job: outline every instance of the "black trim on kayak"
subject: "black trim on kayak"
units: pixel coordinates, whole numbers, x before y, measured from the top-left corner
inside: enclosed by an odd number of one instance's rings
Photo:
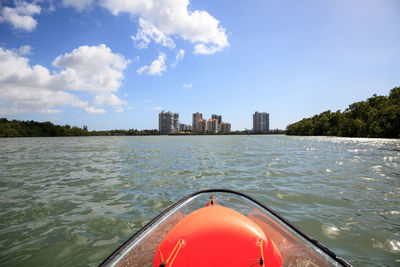
[[[350,267],[352,266],[344,260],[329,249],[316,240],[310,237],[304,233],[299,229],[293,225],[283,217],[268,207],[251,197],[243,193],[231,190],[225,189],[207,189],[190,194],[184,197],[169,207],[153,219],[140,229],[120,246],[102,262],[99,266],[104,266],[107,264],[135,239],[141,234],[149,228],[162,217],[167,213],[188,199],[204,193],[228,193],[241,196],[257,204],[269,212],[282,221],[294,231],[308,241],[316,246],[328,255],[337,262],[343,266]]]

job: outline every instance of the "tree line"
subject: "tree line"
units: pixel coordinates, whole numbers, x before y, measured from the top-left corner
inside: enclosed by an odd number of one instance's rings
[[[22,121],[16,120],[8,120],[5,118],[0,118],[0,137],[46,137],[69,136],[109,136],[152,135],[157,135],[159,134],[158,130],[138,130],[134,129],[124,130],[95,131],[89,131],[84,128],[80,128],[75,126],[71,126],[67,124],[62,126],[54,124],[50,122]]]
[[[90,135],[88,131],[81,128],[75,126],[65,125],[64,126],[56,125],[50,122],[23,121],[15,120],[10,121],[5,118],[0,118],[0,137],[42,137],[65,136],[85,136]]]
[[[141,130],[131,129],[127,130],[121,129],[102,131],[87,131],[87,129],[74,126],[72,127],[68,124],[63,126],[55,125],[50,122],[22,121],[16,120],[8,120],[5,118],[0,118],[0,137],[46,137],[69,136],[135,136],[158,135],[162,134],[156,129],[149,129]],[[203,133],[205,134],[191,132],[173,133],[168,135],[233,135],[254,134],[250,131],[234,131],[227,133]],[[275,129],[263,134],[283,134],[284,130]]]
[[[328,136],[357,137],[386,138],[400,138],[400,87],[395,87],[390,92],[388,96],[377,96],[376,94],[364,101],[357,102],[352,104],[343,112],[339,110],[335,112],[327,111],[321,113],[310,118],[305,118],[300,121],[287,126],[286,131],[286,135],[302,135],[309,136],[313,135]]]

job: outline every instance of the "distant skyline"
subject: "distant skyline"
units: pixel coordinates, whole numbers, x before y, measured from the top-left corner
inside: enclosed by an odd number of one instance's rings
[[[208,118],[213,114],[222,114],[223,120],[231,122],[233,131],[252,128],[252,115],[257,111],[270,113],[270,129],[284,129],[289,124],[328,110],[344,110],[351,103],[364,100],[373,95],[387,95],[392,88],[400,85],[400,75],[398,65],[400,61],[400,1],[396,0],[265,1],[157,0],[138,1],[94,0],[31,1],[23,0],[3,0],[0,4],[0,117],[23,120],[50,121],[56,124],[87,125],[90,130],[129,129],[158,129],[158,115],[161,110],[179,113],[181,123],[191,124],[192,113],[199,112]]]

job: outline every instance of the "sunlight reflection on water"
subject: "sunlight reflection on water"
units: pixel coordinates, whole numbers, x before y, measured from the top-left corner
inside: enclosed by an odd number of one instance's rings
[[[174,202],[192,192],[209,188],[227,188],[247,193],[280,213],[300,228],[355,265],[395,265],[400,256],[399,222],[400,218],[400,172],[399,168],[400,140],[326,137],[249,136],[154,136],[150,137],[101,137],[0,139],[0,265],[96,265],[138,229]]]

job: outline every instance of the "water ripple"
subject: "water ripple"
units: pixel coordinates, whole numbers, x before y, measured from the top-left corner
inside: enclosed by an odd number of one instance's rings
[[[160,136],[156,137],[101,137],[0,139],[0,265],[10,266],[40,265],[45,266],[96,265],[138,229],[178,199],[192,192],[209,188],[229,188],[247,193],[280,213],[299,227],[355,265],[397,265],[400,258],[399,244],[400,214],[400,140],[323,137],[249,136],[184,136],[178,137]]]

